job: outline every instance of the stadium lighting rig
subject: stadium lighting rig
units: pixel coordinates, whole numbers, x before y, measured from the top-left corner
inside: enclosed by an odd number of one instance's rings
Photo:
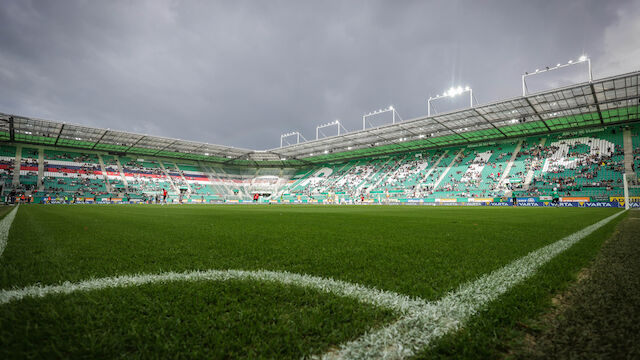
[[[428,112],[427,116],[430,117],[431,115],[431,102],[437,100],[445,98],[452,98],[467,92],[469,93],[470,107],[473,107],[473,93],[472,89],[468,86],[463,87],[460,86],[456,87],[452,87],[441,95],[437,95],[434,97],[429,97],[427,104],[427,108]]]
[[[558,63],[556,66],[551,67],[547,66],[543,69],[536,69],[533,73],[525,72],[522,76],[522,92],[523,96],[527,96],[526,78],[532,76],[563,68],[575,65],[578,65],[586,62],[588,67],[588,74],[589,82],[592,82],[593,79],[592,74],[591,61],[589,57],[585,55],[581,55],[577,60],[569,60],[567,63],[563,64]]]
[[[393,113],[392,114],[392,124],[396,124],[396,117],[401,121],[403,120],[402,119],[395,108],[393,106],[389,106],[389,107],[385,109],[381,109],[363,115],[363,127],[362,131],[366,129],[366,119],[369,117],[389,112]]]
[[[320,125],[316,127],[316,140],[320,139],[319,138],[320,129],[336,126],[337,128],[337,133],[338,137],[341,133],[341,130],[344,130],[345,133],[348,132],[346,128],[341,124],[339,120],[334,121],[326,124]]]
[[[292,136],[296,136],[296,144],[299,144],[301,138],[305,141],[307,141],[301,133],[297,131],[293,132],[286,133],[281,135],[280,142],[280,146],[282,149],[283,145],[284,139],[288,138]],[[290,145],[288,142],[287,145]]]

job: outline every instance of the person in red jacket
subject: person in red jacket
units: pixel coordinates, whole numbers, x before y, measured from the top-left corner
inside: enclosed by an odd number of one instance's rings
[[[163,203],[165,204],[167,203],[166,198],[167,200],[167,193],[166,189],[163,188],[162,190],[163,194]]]

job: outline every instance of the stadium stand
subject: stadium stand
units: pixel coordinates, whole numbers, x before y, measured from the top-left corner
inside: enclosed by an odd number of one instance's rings
[[[24,147],[23,146],[21,154],[19,178],[19,189],[23,191],[31,191],[36,189],[38,182],[38,158],[39,154],[37,149]]]
[[[106,195],[108,191],[104,176],[96,154],[83,153],[67,151],[44,149],[42,189],[34,192],[34,195],[39,195],[40,191],[46,196],[56,196],[77,197],[93,199],[99,195]]]
[[[622,126],[612,126],[586,130],[427,150],[371,157],[304,167],[288,172],[278,169],[265,170],[179,161],[150,157],[124,156],[49,148],[21,147],[20,173],[17,186],[13,186],[13,172],[18,147],[4,143],[0,148],[0,177],[3,188],[24,191],[34,196],[79,198],[100,200],[115,197],[125,200],[152,200],[166,188],[174,199],[181,194],[191,202],[210,202],[249,199],[253,193],[262,193],[269,199],[284,201],[356,201],[363,197],[380,201],[414,198],[428,199],[489,198],[509,196],[538,197],[549,196],[555,191],[566,197],[587,197],[599,199],[622,195],[622,174],[624,170],[624,147]],[[634,172],[640,165],[639,125],[631,126],[632,151]],[[40,189],[37,187],[40,152],[43,170]]]
[[[638,123],[640,119],[640,72],[635,71],[511,98],[389,124],[260,151],[156,136],[144,135],[0,113],[0,139],[5,147],[0,164],[3,192],[40,193],[48,189],[60,194],[145,200],[167,186],[171,196],[186,196],[187,200],[214,201],[248,201],[257,193],[265,200],[294,201],[350,201],[365,198],[369,201],[449,200],[477,202],[492,198],[519,197],[548,198],[551,193],[570,198],[610,199],[622,195],[622,173],[636,183],[640,157],[638,142]]]
[[[622,131],[612,128],[608,128],[580,136],[564,136],[552,135],[547,138],[547,145],[540,149],[544,159],[539,159],[540,168],[535,171],[533,180],[527,191],[528,196],[539,196],[550,195],[554,188],[562,195],[605,198],[613,192],[621,196],[624,151],[622,145]]]
[[[2,145],[0,148],[0,186],[2,186],[2,195],[9,191],[8,190],[12,188],[14,167],[15,162],[16,148],[15,146],[7,145]]]
[[[604,201],[623,195],[623,172],[631,177],[631,196],[640,195],[637,174],[640,163],[640,125],[636,123],[595,127],[495,140],[480,141],[463,144],[434,146],[426,149],[365,156],[298,166],[294,168],[245,166],[145,155],[131,155],[102,151],[82,151],[48,145],[43,146],[6,142],[0,145],[0,182],[3,194],[21,193],[40,198],[54,198],[102,201],[116,199],[124,201],[154,201],[166,188],[171,199],[184,199],[189,202],[204,203],[227,201],[250,201],[254,194],[260,194],[262,199],[286,202],[357,202],[363,199],[372,202],[407,201],[413,199],[437,202],[460,201],[482,201],[488,199],[518,197],[548,198],[556,193],[563,197]],[[20,172],[13,171],[18,163]]]

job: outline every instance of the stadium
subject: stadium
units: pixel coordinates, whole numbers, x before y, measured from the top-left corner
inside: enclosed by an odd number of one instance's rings
[[[640,356],[638,243],[640,230],[640,70],[593,78],[590,57],[583,55],[567,62],[522,74],[522,94],[478,104],[470,87],[456,86],[427,100],[427,114],[403,120],[393,105],[362,115],[362,129],[348,131],[339,120],[316,126],[315,139],[307,141],[299,130],[281,134],[279,147],[261,150],[160,136],[29,116],[0,109],[0,265],[0,355],[5,358],[240,358],[404,359],[451,358],[634,358]],[[526,80],[588,65],[587,80],[530,92]],[[469,103],[436,113],[431,102],[468,97]],[[374,116],[383,124],[368,122]]]

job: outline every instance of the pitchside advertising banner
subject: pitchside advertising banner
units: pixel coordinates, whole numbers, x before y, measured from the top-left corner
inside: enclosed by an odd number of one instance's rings
[[[630,207],[640,207],[640,197],[632,196],[634,197],[629,197]],[[621,204],[621,206],[624,206],[625,202],[625,201],[624,197],[610,197],[609,201]]]

